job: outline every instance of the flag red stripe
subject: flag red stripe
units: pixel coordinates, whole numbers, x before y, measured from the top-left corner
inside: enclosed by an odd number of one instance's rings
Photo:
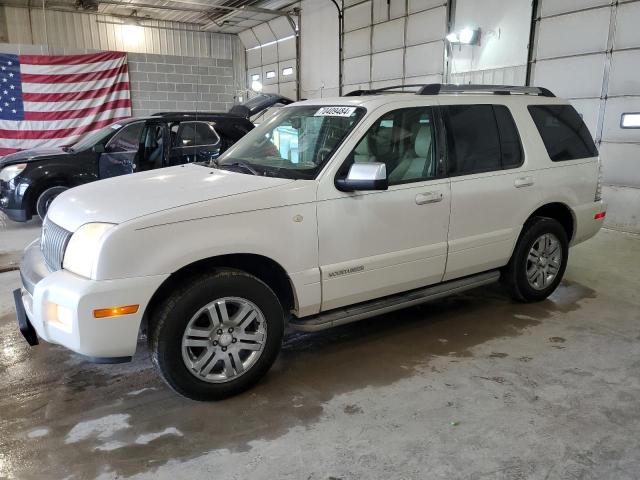
[[[17,151],[19,151],[19,149],[7,148],[0,148],[0,156],[4,156],[9,154],[14,153]]]
[[[47,112],[25,111],[24,116],[24,120],[61,120],[66,119],[81,118],[86,116],[100,113],[104,111],[120,108],[124,108],[131,107],[131,99],[120,99],[103,103],[102,105],[81,109],[62,111]]]
[[[117,91],[128,90],[130,86],[128,82],[119,82],[107,87],[105,87],[98,89],[74,92],[58,93],[23,93],[23,102],[51,102],[70,101],[88,99],[100,97]]]
[[[104,52],[100,53],[77,55],[47,56],[41,55],[20,55],[19,58],[20,63],[24,64],[39,65],[75,65],[79,64],[96,63],[121,58],[126,56],[126,53],[122,52]]]
[[[97,121],[89,124],[74,128],[50,130],[12,130],[0,129],[0,138],[23,140],[44,139],[52,139],[63,138],[81,134],[88,131],[100,129],[117,121],[128,118],[130,117],[125,116]]]
[[[127,64],[123,64],[122,66],[111,69],[83,74],[56,74],[52,75],[38,74],[21,74],[22,83],[44,83],[48,84],[55,83],[68,83],[87,82],[111,77],[115,77],[121,74],[128,73],[128,68]]]

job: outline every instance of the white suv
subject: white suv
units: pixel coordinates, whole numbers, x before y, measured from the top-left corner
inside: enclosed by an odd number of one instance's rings
[[[283,108],[211,164],[190,164],[100,181],[68,190],[55,200],[44,223],[41,240],[27,247],[21,267],[23,288],[14,291],[20,328],[31,345],[41,338],[103,363],[131,360],[141,328],[146,328],[153,361],[166,382],[179,393],[197,400],[218,399],[243,391],[263,376],[277,357],[286,325],[305,331],[321,330],[420,303],[501,279],[517,301],[540,301],[557,288],[566,267],[569,247],[592,237],[600,229],[606,209],[600,197],[598,153],[587,128],[572,106],[540,88],[437,85],[424,85],[418,92],[360,91],[347,97],[299,102]]]

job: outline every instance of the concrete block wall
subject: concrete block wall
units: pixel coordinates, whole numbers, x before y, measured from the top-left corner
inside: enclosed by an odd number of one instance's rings
[[[229,59],[192,57],[136,53],[128,53],[128,59],[133,111],[134,116],[145,116],[160,111],[227,111],[233,104],[236,89],[234,80],[233,61]]]

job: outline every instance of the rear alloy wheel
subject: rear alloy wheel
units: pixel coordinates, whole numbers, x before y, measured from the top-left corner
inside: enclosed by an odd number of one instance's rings
[[[567,263],[569,246],[566,232],[560,223],[554,219],[545,217],[535,217],[526,224],[515,248],[509,263],[503,272],[502,279],[508,288],[513,298],[520,301],[533,302],[545,299],[556,289],[562,279]]]
[[[261,379],[275,361],[280,349],[284,332],[284,314],[278,298],[268,285],[248,273],[229,269],[195,277],[183,283],[183,287],[174,291],[151,313],[149,332],[149,342],[152,355],[152,361],[167,384],[180,394],[195,400],[217,400],[237,394],[249,388]]]
[[[557,237],[551,233],[545,233],[536,240],[530,250],[527,259],[526,275],[530,286],[537,290],[543,290],[553,283],[560,269],[562,262],[562,254],[563,250]]]
[[[60,194],[68,189],[68,187],[62,186],[56,186],[48,188],[41,193],[38,198],[36,204],[36,211],[39,217],[44,220],[50,206],[54,199]]]

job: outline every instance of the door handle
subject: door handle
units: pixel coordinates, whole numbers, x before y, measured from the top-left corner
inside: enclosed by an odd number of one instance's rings
[[[417,194],[415,198],[416,205],[421,205],[426,204],[435,203],[439,202],[443,200],[443,193],[435,191],[437,192],[428,192]]]
[[[534,181],[533,177],[527,176],[528,177],[523,177],[515,179],[514,185],[516,188],[520,188],[534,185]]]

